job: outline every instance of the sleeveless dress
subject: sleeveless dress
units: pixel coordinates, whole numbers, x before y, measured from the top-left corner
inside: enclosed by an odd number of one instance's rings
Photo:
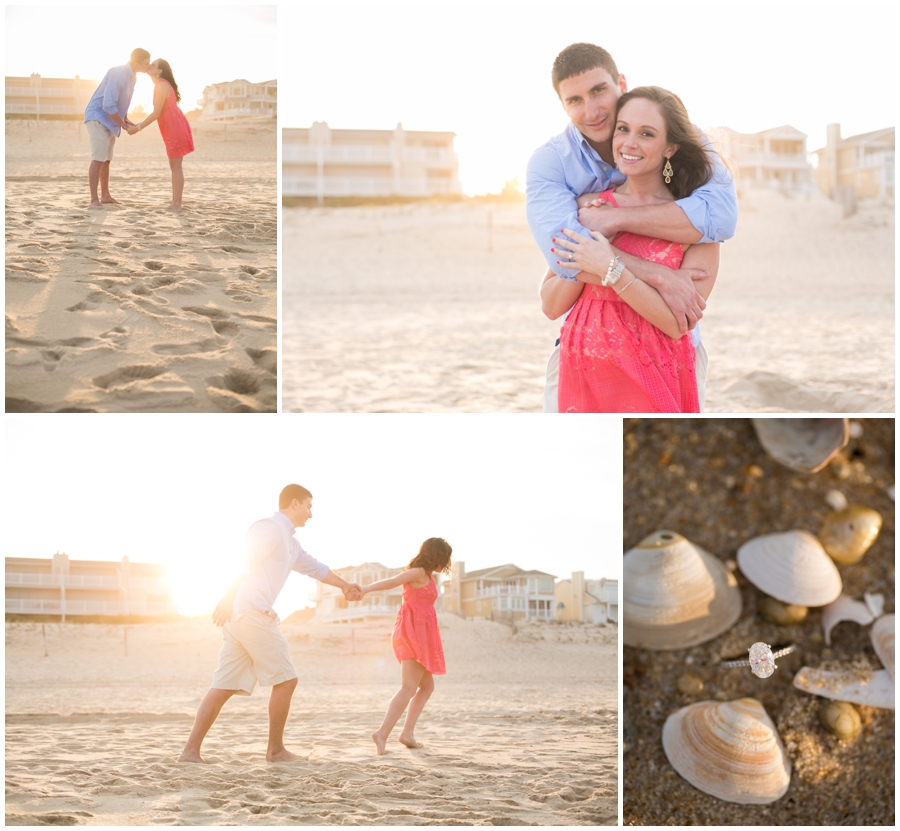
[[[171,85],[168,81],[160,80],[169,87],[170,93],[157,120],[162,137],[164,141],[168,158],[178,158],[186,155],[194,150],[191,128],[184,114],[177,105],[175,92]]]
[[[586,285],[564,324],[560,338],[559,412],[605,412],[618,413],[641,412],[700,412],[695,367],[695,353],[691,333],[674,340],[638,314],[609,287]],[[680,244],[622,231],[612,242],[621,251],[674,268],[680,268],[684,250]],[[617,208],[612,189],[599,194],[599,198]]]
[[[423,588],[412,588],[408,583],[403,585],[402,594],[402,603],[398,613],[392,635],[392,645],[397,660],[415,659],[428,671],[435,675],[446,675],[444,658],[434,603],[438,595],[437,587],[433,579]]]

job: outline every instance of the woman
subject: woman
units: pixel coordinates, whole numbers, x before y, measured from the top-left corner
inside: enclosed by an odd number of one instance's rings
[[[555,309],[544,309],[552,319],[574,304],[561,332],[559,412],[699,412],[692,334],[681,336],[675,316],[656,290],[636,277],[618,261],[608,241],[592,231],[593,240],[563,228],[568,240],[554,239],[562,267],[583,271],[564,293],[554,292]],[[655,205],[686,197],[712,177],[713,165],[679,97],[658,87],[640,87],[622,95],[618,101],[612,147],[617,167],[627,178],[621,187],[599,194],[596,203],[620,207]],[[714,286],[719,250],[716,244],[686,246],[631,233],[619,233],[612,241],[618,250],[674,268],[695,267],[712,275],[693,284],[705,300]]]
[[[182,199],[184,184],[182,164],[183,157],[194,150],[193,140],[190,126],[184,114],[177,105],[181,97],[169,63],[161,58],[151,62],[148,72],[155,85],[154,92],[154,111],[137,126],[138,132],[154,121],[158,120],[160,131],[165,144],[172,176],[172,202],[167,206],[167,210],[182,210]]]

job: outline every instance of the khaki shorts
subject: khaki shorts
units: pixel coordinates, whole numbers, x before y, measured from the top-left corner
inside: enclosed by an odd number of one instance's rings
[[[217,689],[230,690],[242,695],[250,695],[258,682],[261,687],[272,686],[298,677],[292,663],[287,642],[280,629],[277,617],[258,611],[246,611],[235,621],[230,621],[222,628],[223,642],[219,657],[219,662],[211,687]]]
[[[558,413],[558,393],[559,377],[560,347],[557,345],[550,357],[547,367],[542,412],[547,413]],[[699,409],[700,413],[705,412],[706,383],[708,368],[708,355],[702,340],[696,347],[695,358],[695,369],[698,388]]]
[[[113,157],[113,153],[116,136],[100,122],[95,120],[85,122],[91,146],[91,157],[92,161],[103,162],[111,161]]]

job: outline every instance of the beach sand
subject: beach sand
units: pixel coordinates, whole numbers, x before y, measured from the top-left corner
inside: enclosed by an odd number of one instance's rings
[[[203,747],[209,766],[176,763],[198,704],[209,686],[222,638],[208,620],[127,626],[127,658],[122,625],[45,624],[49,657],[45,657],[40,623],[6,624],[6,824],[159,825],[163,824],[568,825],[617,824],[617,713],[616,628],[551,624],[520,625],[514,635],[509,626],[439,614],[449,675],[436,678],[436,689],[419,722],[415,736],[426,746],[413,752],[396,743],[397,727],[387,755],[378,758],[370,738],[399,684],[399,667],[390,648],[390,622],[375,622],[350,626],[283,625],[300,678],[286,732],[286,746],[307,758],[291,765],[264,762],[268,689],[229,701]]]
[[[792,680],[801,667],[860,660],[879,668],[867,627],[844,621],[833,630],[831,647],[824,645],[820,610],[812,609],[802,625],[778,626],[762,619],[757,612],[758,592],[737,569],[744,609],[734,628],[692,649],[666,652],[624,647],[624,725],[635,724],[637,742],[623,757],[623,816],[625,825],[894,825],[895,712],[861,706],[862,730],[856,737],[842,742],[823,729],[818,719],[819,698],[794,689]],[[885,523],[877,540],[859,563],[840,567],[844,593],[859,599],[865,591],[884,594],[886,612],[894,612],[895,578],[894,504],[886,490],[894,484],[894,419],[861,419],[862,437],[852,439],[839,458],[815,475],[799,474],[779,465],[764,453],[748,419],[626,419],[624,427],[624,550],[657,530],[674,530],[725,561],[735,559],[738,546],[757,535],[799,528],[816,534],[831,509],[824,500],[829,489],[841,490],[851,504],[862,504],[880,512]],[[698,700],[730,700],[748,695],[760,701],[775,724],[794,768],[787,794],[770,805],[742,805],[721,801],[698,790],[676,773],[663,752],[660,733],[668,714]],[[773,645],[796,643],[800,651],[777,660],[777,671],[768,679],[757,679],[746,669],[720,669],[718,662],[746,656],[749,646],[758,640]]]
[[[183,213],[164,210],[171,198],[171,178],[164,147],[155,124],[139,135],[118,138],[111,170],[111,193],[121,204],[90,210],[87,174],[91,154],[84,125],[74,122],[6,122],[6,412],[90,411],[105,412],[275,412],[277,400],[276,314],[277,184],[275,125],[193,125],[197,150],[183,160],[186,181]]]
[[[523,204],[462,203],[348,208],[284,208],[283,213],[283,410],[329,412],[396,411],[540,412],[546,364],[560,326],[542,315],[537,290],[546,266],[527,228]],[[700,327],[710,356],[707,404],[708,412],[894,412],[893,207],[863,205],[858,215],[842,221],[840,207],[821,196],[791,199],[770,191],[742,194],[737,235],[724,246],[719,280]]]

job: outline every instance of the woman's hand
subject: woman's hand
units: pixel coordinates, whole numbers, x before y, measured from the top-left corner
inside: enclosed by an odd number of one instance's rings
[[[556,263],[567,269],[580,270],[601,276],[607,273],[610,263],[615,256],[609,243],[603,235],[591,230],[591,238],[585,237],[571,230],[562,229],[562,233],[572,241],[555,238],[551,239],[559,248],[551,248],[551,252],[563,257]]]

